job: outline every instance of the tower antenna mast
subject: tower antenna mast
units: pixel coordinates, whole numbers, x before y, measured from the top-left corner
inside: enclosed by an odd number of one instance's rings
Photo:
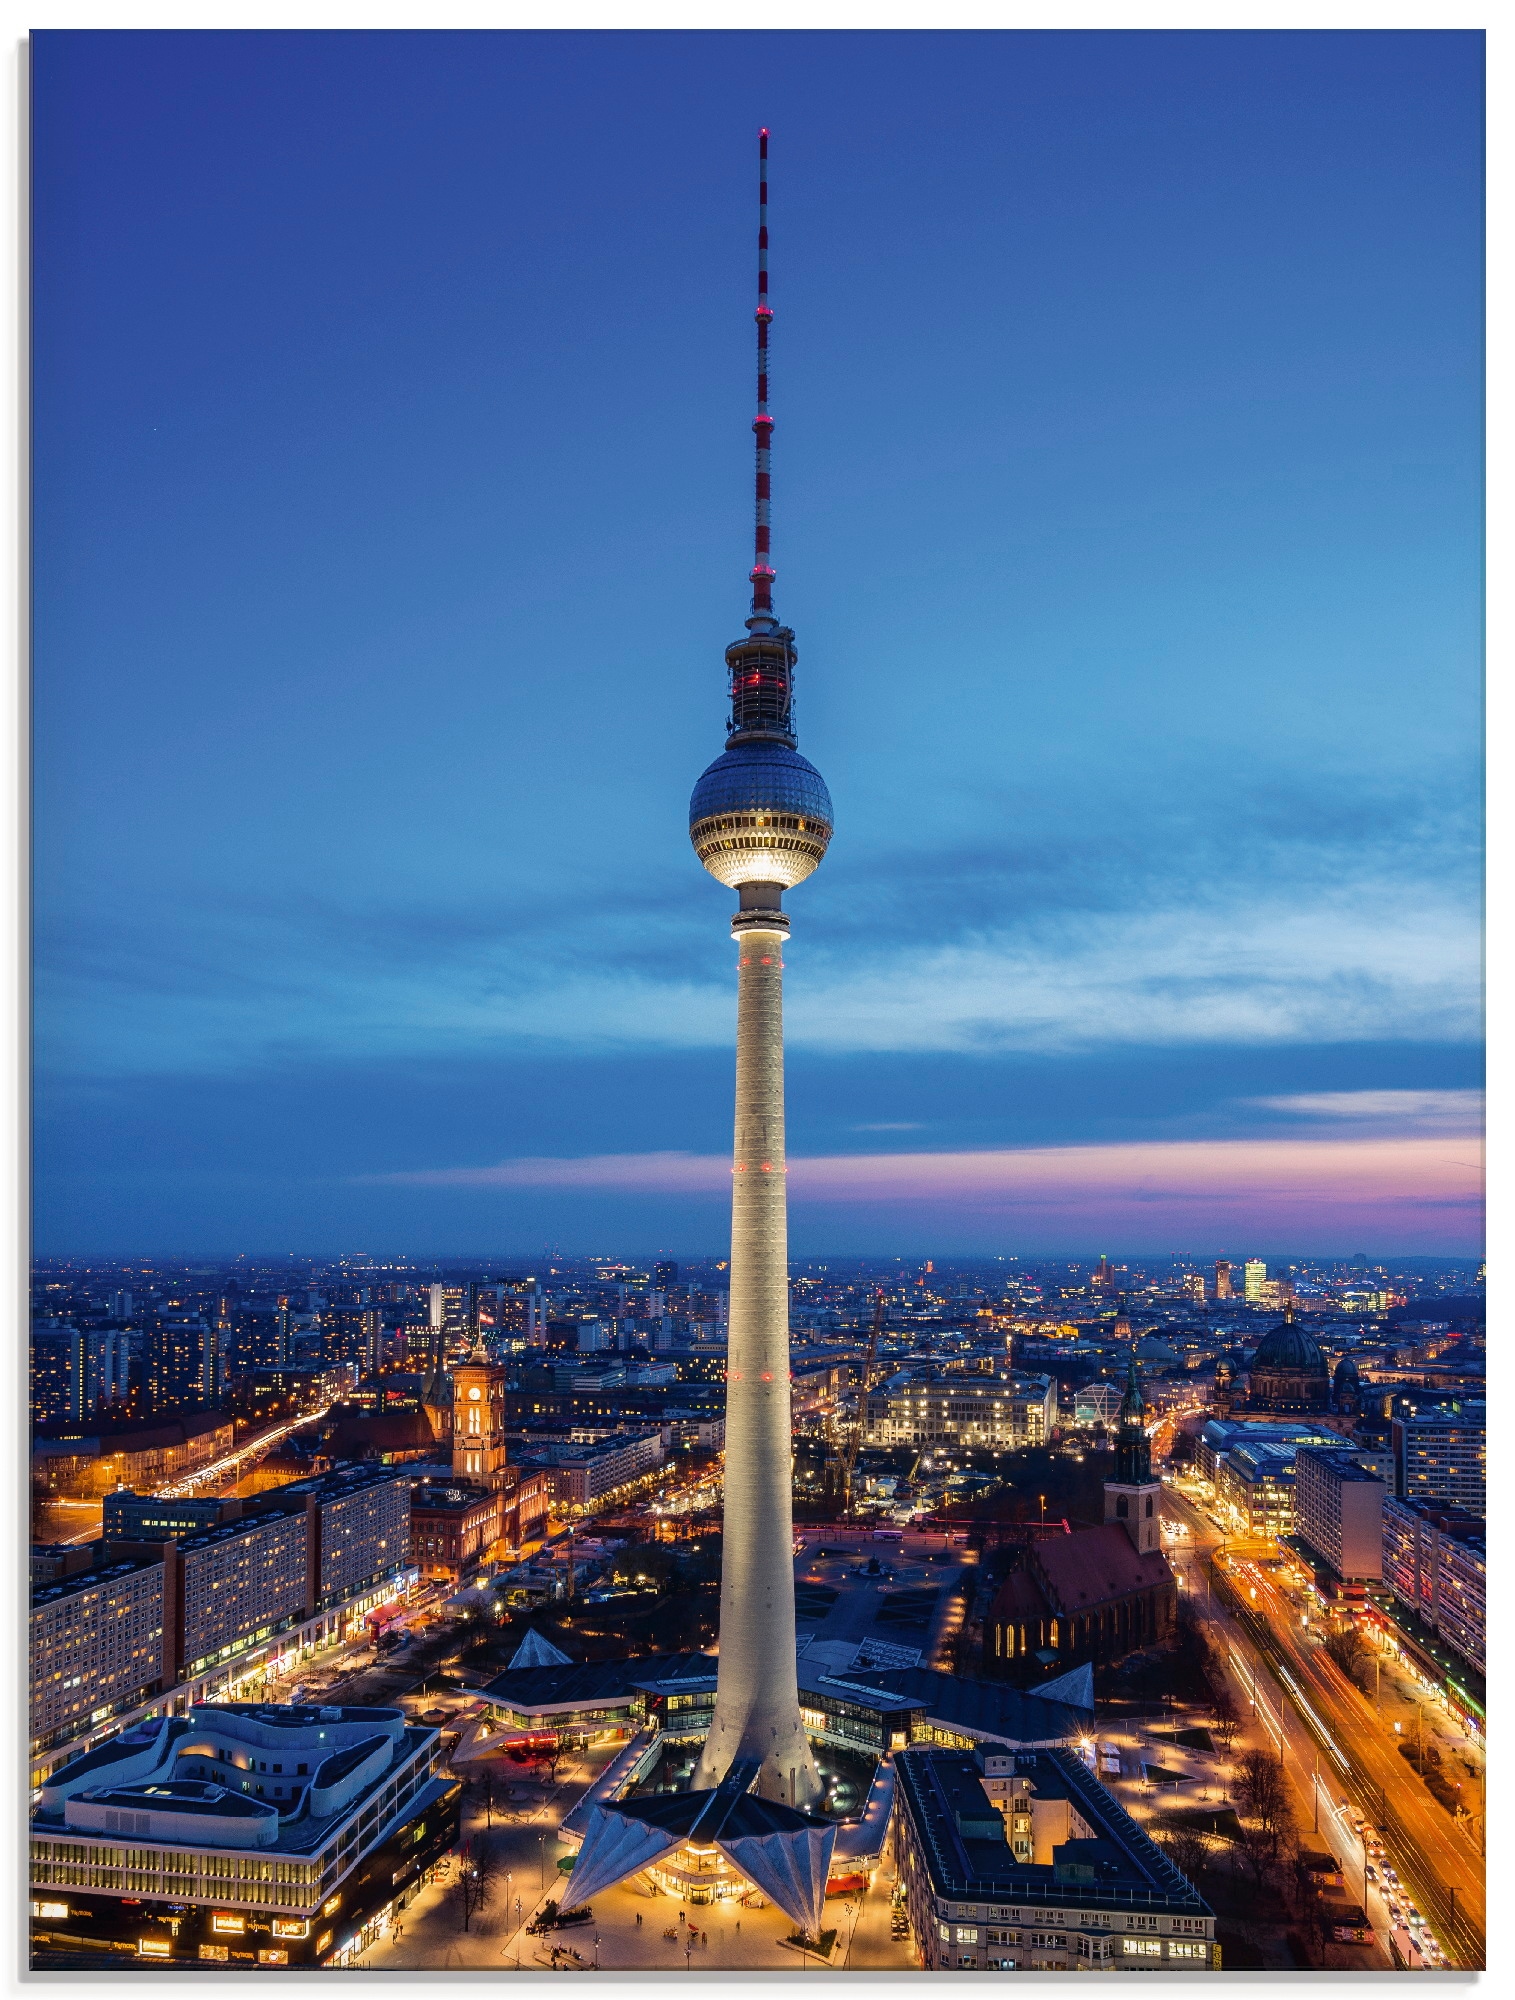
[[[759,137],[759,206],[757,303],[755,315],[757,330],[757,412],[753,424],[756,442],[754,566],[750,574],[753,617],[773,621],[772,590],[775,574],[771,564],[771,444],[773,421],[768,408],[769,376],[769,338],[773,314],[768,295],[768,128],[761,129]]]

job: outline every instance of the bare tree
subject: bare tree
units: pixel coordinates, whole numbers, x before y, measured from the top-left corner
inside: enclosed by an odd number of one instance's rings
[[[1227,1754],[1232,1749],[1239,1727],[1239,1715],[1233,1698],[1223,1682],[1218,1681],[1212,1685],[1208,1709],[1208,1722],[1214,1738]]]
[[[1286,1809],[1286,1792],[1283,1777],[1276,1760],[1269,1751],[1259,1748],[1246,1750],[1238,1761],[1236,1782],[1237,1800],[1244,1813],[1256,1820],[1266,1831],[1271,1831],[1281,1810]]]
[[[1279,1877],[1280,1886],[1287,1890],[1288,1870],[1298,1852],[1299,1834],[1281,1766],[1268,1750],[1256,1748],[1246,1751],[1238,1763],[1237,1802],[1245,1818],[1242,1828],[1242,1856],[1258,1886],[1270,1873]]]
[[[1254,1887],[1260,1888],[1268,1875],[1272,1859],[1272,1843],[1266,1831],[1254,1821],[1243,1821],[1240,1825],[1240,1835],[1237,1845],[1238,1855],[1251,1877]]]
[[[1177,1826],[1164,1831],[1160,1837],[1161,1844],[1181,1874],[1193,1883],[1209,1864],[1209,1849],[1207,1841],[1197,1830],[1186,1826]]]
[[[486,1815],[486,1828],[492,1828],[492,1813],[496,1805],[498,1792],[498,1781],[493,1771],[486,1766],[476,1782],[476,1793]]]
[[[1372,1661],[1369,1648],[1356,1626],[1349,1625],[1330,1634],[1324,1642],[1323,1649],[1347,1678],[1365,1692],[1372,1679]]]
[[[458,1894],[462,1918],[462,1929],[470,1930],[472,1917],[483,1908],[497,1878],[497,1860],[493,1849],[487,1842],[470,1840],[464,1844],[460,1854]]]

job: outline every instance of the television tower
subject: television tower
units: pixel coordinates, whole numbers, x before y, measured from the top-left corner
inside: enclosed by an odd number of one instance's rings
[[[717,1696],[711,1728],[693,1782],[696,1790],[716,1786],[735,1760],[760,1760],[756,1790],[766,1798],[805,1808],[822,1788],[798,1704],[793,1583],[790,1383],[781,954],[790,926],[781,895],[813,872],[825,854],[834,823],[828,790],[818,771],[797,751],[792,709],[795,635],[773,615],[770,522],[769,332],[767,194],[768,131],[760,133],[757,325],[756,526],[747,635],[726,649],[730,697],[727,749],[700,777],[690,801],[690,837],[705,869],[740,894],[731,929],[739,955],[722,1578]]]

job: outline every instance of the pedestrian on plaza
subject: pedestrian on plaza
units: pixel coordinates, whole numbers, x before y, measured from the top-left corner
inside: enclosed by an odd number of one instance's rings
[[[637,1911],[635,1920],[637,1927],[641,1927],[643,1919],[641,1913]]]

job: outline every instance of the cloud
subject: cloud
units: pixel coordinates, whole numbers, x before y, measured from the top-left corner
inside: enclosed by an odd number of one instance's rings
[[[1480,1031],[1480,937],[1476,918],[1432,901],[1321,895],[1312,900],[1258,896],[1239,906],[1184,906],[1008,931],[848,967],[831,954],[816,974],[806,966],[803,931],[792,946],[786,1028],[792,1045],[836,1051],[857,1049],[1070,1051],[1125,1045],[1222,1045],[1385,1040],[1468,1041]]]
[[[1394,1090],[1390,1089],[1267,1096],[1242,1099],[1242,1103],[1307,1119],[1328,1120],[1344,1128],[1378,1128],[1392,1126],[1403,1132],[1437,1132],[1481,1137],[1484,1124],[1484,1092],[1471,1089],[1433,1090]]]
[[[1325,798],[1251,775],[1224,810],[1212,780],[1169,778],[1160,803],[1046,799],[1003,807],[1003,839],[971,846],[838,844],[835,862],[794,899],[787,1019],[790,1047],[822,1053],[1077,1053],[1103,1049],[1476,1041],[1481,1031],[1481,929],[1464,828],[1416,794],[1391,801],[1341,780]],[[39,952],[42,1062],[77,1075],[207,1070],[335,1056],[452,1056],[538,1048],[688,1050],[729,1046],[733,1028],[733,971],[722,896],[682,857],[653,864],[630,891],[578,876],[512,893],[459,894],[453,903],[380,904],[300,893],[225,895],[213,909],[180,901],[177,929],[147,911],[53,912],[52,934]]]
[[[1480,936],[1476,913],[1442,901],[1361,890],[1302,898],[1291,893],[1032,922],[931,947],[910,942],[840,951],[797,901],[786,1005],[789,1046],[829,1054],[864,1052],[1070,1052],[1123,1047],[1240,1046],[1377,1041],[1474,1042],[1480,1033]],[[544,943],[503,932],[455,937],[451,947],[347,954],[297,937],[231,936],[221,978],[173,965],[124,963],[111,1015],[98,1011],[98,976],[53,986],[42,1053],[76,1069],[210,1066],[334,1053],[443,1054],[529,1047],[713,1048],[729,1045],[734,1026],[733,966],[723,938],[667,936],[662,951],[627,949],[614,911],[585,913],[601,934],[594,954],[565,961]]]
[[[797,1157],[788,1162],[789,1190],[796,1205],[898,1204],[1001,1214],[1025,1220],[1071,1208],[1093,1215],[1160,1215],[1194,1229],[1244,1226],[1253,1233],[1307,1214],[1318,1223],[1322,1207],[1357,1220],[1370,1213],[1387,1229],[1396,1219],[1437,1208],[1477,1216],[1483,1194],[1478,1146],[1464,1138],[1395,1137],[1379,1139],[1267,1139]],[[568,1158],[522,1158],[484,1167],[455,1167],[362,1177],[371,1182],[434,1187],[591,1190],[624,1194],[706,1196],[729,1187],[732,1170],[729,1156],[667,1151]]]

